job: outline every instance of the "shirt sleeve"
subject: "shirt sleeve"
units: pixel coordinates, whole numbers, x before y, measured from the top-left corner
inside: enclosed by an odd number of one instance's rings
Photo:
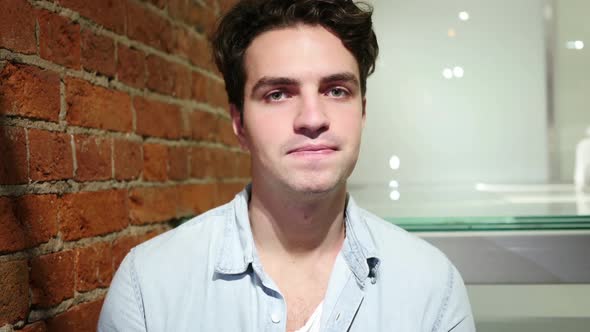
[[[454,266],[450,264],[448,277],[447,289],[435,325],[432,330],[434,332],[475,332],[476,330],[470,303],[464,282],[460,274]]]
[[[137,332],[145,332],[146,328],[145,317],[141,292],[138,281],[134,261],[135,253],[133,249],[123,260],[113,279],[106,297],[101,311],[97,329],[100,332],[122,331]]]

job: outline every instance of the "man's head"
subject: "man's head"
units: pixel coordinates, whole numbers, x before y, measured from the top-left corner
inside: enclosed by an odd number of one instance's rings
[[[222,20],[214,42],[217,63],[224,76],[231,106],[233,126],[240,143],[251,152],[253,185],[255,190],[262,189],[268,193],[322,194],[345,188],[346,180],[354,168],[359,152],[361,134],[365,119],[364,98],[366,77],[373,71],[378,48],[371,24],[371,13],[360,10],[351,0],[247,0],[241,2]]]
[[[374,70],[375,63],[378,53],[378,43],[372,27],[372,11],[369,6],[364,10],[360,8],[351,0],[242,0],[232,10],[223,17],[213,38],[213,45],[215,61],[225,80],[229,103],[235,105],[240,112],[243,110],[244,89],[247,73],[244,67],[244,57],[247,49],[255,38],[264,32],[275,29],[291,27],[301,24],[324,27],[338,37],[355,58],[359,67],[361,90],[363,97],[366,90],[366,79]]]

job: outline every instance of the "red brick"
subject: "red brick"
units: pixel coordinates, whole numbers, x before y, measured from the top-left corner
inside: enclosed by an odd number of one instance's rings
[[[167,180],[167,172],[168,149],[166,146],[158,144],[145,144],[143,147],[143,179],[147,181],[163,181]]]
[[[132,122],[131,99],[126,93],[105,88],[93,85],[83,80],[72,78],[66,79],[66,100],[68,105],[67,120],[71,126],[73,125],[118,131],[129,132],[132,130]]]
[[[191,176],[199,178],[221,178],[236,177],[237,171],[236,173],[240,153],[233,152],[221,149],[213,149],[198,147],[191,150]]]
[[[209,87],[208,93],[209,95],[208,102],[213,105],[217,107],[223,108],[225,110],[229,112],[229,104],[228,102],[224,84],[216,82],[217,81],[210,80],[211,83]]]
[[[178,55],[186,59],[189,59],[190,49],[192,45],[192,37],[190,35],[188,30],[181,26],[175,26],[174,29],[174,33],[176,40],[174,47],[172,51],[173,54]]]
[[[47,327],[44,321],[36,321],[38,322],[24,326],[21,330],[17,330],[20,332],[45,332],[47,331]]]
[[[110,77],[114,77],[116,71],[115,54],[115,48],[113,40],[107,37],[94,34],[92,31],[87,30],[83,30],[81,36],[81,59],[83,68],[90,71],[95,71]]]
[[[197,178],[201,178],[214,177],[216,170],[217,165],[213,162],[214,154],[213,150],[208,148],[202,147],[196,147],[191,149],[191,177]]]
[[[56,122],[58,121],[60,109],[60,80],[58,74],[32,66],[8,63],[0,72],[0,114],[7,115],[15,115],[32,118],[36,118]]]
[[[251,176],[251,160],[250,155],[246,153],[242,153],[237,156],[237,160],[236,175],[237,177],[246,178],[250,178]]]
[[[163,9],[166,5],[167,0],[149,0],[150,3],[157,7],[161,9]]]
[[[146,61],[147,71],[147,77],[146,86],[150,89],[157,92],[185,99],[191,98],[191,85],[192,75],[190,70],[184,66],[176,63],[172,63],[154,55],[148,56]]]
[[[57,234],[57,213],[55,209],[56,197],[53,195],[26,195],[17,198],[7,197],[0,197],[0,252],[12,252],[35,246],[42,243],[46,242]]]
[[[208,88],[209,82],[208,84],[209,79],[201,73],[195,72],[194,71],[192,79],[192,98],[200,102],[206,102],[208,97]]]
[[[0,262],[0,289],[3,289],[0,292],[0,326],[17,322],[26,318],[29,311],[29,289],[28,268],[26,259],[25,260],[12,261]]]
[[[220,0],[218,1],[220,13],[223,14],[228,12],[239,0]]]
[[[205,212],[215,207],[216,201],[216,197],[217,185],[213,183],[211,184],[206,184],[184,185],[179,188],[180,192],[179,195],[180,205],[179,210],[185,215],[197,215]]]
[[[125,18],[126,6],[124,1],[118,0],[95,0],[91,1],[83,0],[58,0],[58,3],[63,6],[78,12],[83,16],[88,18],[103,26],[120,34],[125,33]]]
[[[215,172],[216,177],[221,178],[230,178],[236,176],[236,172],[238,161],[238,153],[220,149],[215,149],[217,150],[213,150],[213,164],[216,165]]]
[[[80,292],[84,292],[99,288],[108,287],[113,276],[112,257],[112,249],[110,243],[106,243],[102,242],[86,247],[76,249],[76,290]]]
[[[120,139],[114,139],[114,160],[115,178],[118,180],[128,180],[137,179],[140,175],[143,168],[143,158],[142,154],[141,143]]]
[[[72,178],[73,174],[73,159],[71,145],[71,135],[57,132],[52,132],[34,129],[29,129],[28,134],[30,161],[30,167],[29,172],[31,180],[36,181],[43,181],[67,179]]]
[[[153,47],[167,52],[172,50],[175,43],[173,31],[169,22],[161,16],[149,9],[134,1],[127,1],[127,35],[130,39],[134,39]]]
[[[173,70],[170,69],[175,65],[155,55],[149,55],[146,60],[147,75],[146,82],[146,86],[151,90],[165,94],[172,95],[175,88],[175,74]]]
[[[28,182],[28,168],[26,138],[25,129],[18,127],[8,127],[0,126],[0,184],[19,184]]]
[[[74,268],[75,252],[70,250],[36,257],[31,260],[31,269],[30,274],[31,282],[32,304],[41,307],[50,307],[56,305],[65,300],[74,296],[74,291],[75,279]]]
[[[27,247],[28,242],[25,234],[24,227],[19,221],[15,214],[15,208],[12,199],[9,197],[0,197],[0,252],[9,252],[21,250]]]
[[[95,331],[97,326],[100,313],[104,300],[100,299],[92,302],[83,303],[72,307],[65,312],[50,319],[47,322],[48,331],[64,332]]]
[[[204,38],[191,38],[191,46],[188,51],[190,51],[188,55],[189,59],[194,65],[207,69],[211,70],[216,68],[214,64],[210,47],[209,42]]]
[[[221,205],[226,203],[230,201],[234,198],[236,194],[240,192],[244,189],[245,185],[244,183],[217,183],[217,195],[215,205]]]
[[[168,8],[171,16],[174,18],[182,20],[189,25],[193,27],[198,31],[202,33],[209,34],[212,32],[216,22],[216,17],[213,8],[204,5],[191,0],[169,0]]]
[[[119,44],[117,52],[118,53],[117,76],[119,80],[133,87],[141,89],[145,86],[145,56],[141,51]]]
[[[50,12],[43,10],[38,13],[39,35],[39,45],[41,58],[75,69],[80,69],[81,50],[80,45],[80,26],[66,18]]]
[[[131,190],[129,198],[130,210],[130,216],[132,224],[141,224],[161,222],[173,219],[177,216],[177,206],[180,206],[177,189],[173,187],[148,187],[146,188],[136,188]]]
[[[206,112],[197,111],[190,114],[191,118],[190,125],[192,133],[192,138],[196,140],[217,141],[218,135],[218,122],[220,121],[218,116],[214,114]]]
[[[17,52],[31,54],[36,52],[35,23],[35,18],[34,11],[29,3],[24,0],[4,0],[2,3],[2,9],[0,12],[0,47],[6,48]]]
[[[156,231],[151,231],[145,234],[139,235],[122,236],[114,240],[112,247],[113,263],[114,270],[116,271],[124,258],[131,249],[139,244],[148,240],[161,233],[161,231],[154,230]]]
[[[124,229],[128,224],[127,192],[123,190],[109,190],[111,191],[89,192],[83,192],[64,195],[60,203],[59,210],[59,225],[63,240],[67,241],[76,240],[82,238],[106,234]]]
[[[111,160],[111,139],[96,136],[82,135],[75,135],[74,139],[76,150],[77,169],[76,172],[75,179],[82,181],[101,180],[105,180],[111,178],[112,171]]]
[[[181,65],[174,65],[173,68],[175,73],[174,80],[174,90],[172,95],[179,98],[186,99],[190,99],[192,92],[191,85],[192,75],[190,71],[185,67]]]
[[[188,166],[189,148],[185,147],[169,147],[168,152],[168,177],[173,180],[181,180],[186,179],[189,175]]]
[[[183,132],[183,127],[182,118],[179,107],[175,105],[163,103],[158,101],[146,99],[141,97],[137,97],[133,100],[136,113],[137,123],[137,133],[146,136],[154,136],[168,138],[178,138],[182,136]]]

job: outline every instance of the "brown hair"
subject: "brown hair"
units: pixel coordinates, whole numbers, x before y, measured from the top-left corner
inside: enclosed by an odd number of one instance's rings
[[[242,112],[244,99],[244,87],[246,80],[246,74],[243,63],[244,54],[253,39],[262,33],[273,29],[293,26],[297,24],[320,25],[338,36],[342,43],[353,55],[358,63],[360,75],[361,92],[364,97],[366,90],[366,78],[375,70],[375,63],[378,53],[378,45],[375,33],[372,28],[372,9],[371,5],[363,4],[366,9],[362,9],[352,0],[242,0],[237,3],[221,20],[213,37],[213,49],[215,61],[224,78],[229,102],[233,104]]]

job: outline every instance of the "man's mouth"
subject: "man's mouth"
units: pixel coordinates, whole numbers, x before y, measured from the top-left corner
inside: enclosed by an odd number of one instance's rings
[[[337,146],[326,144],[306,144],[294,148],[294,149],[289,150],[287,154],[324,154],[333,152],[338,150]]]

